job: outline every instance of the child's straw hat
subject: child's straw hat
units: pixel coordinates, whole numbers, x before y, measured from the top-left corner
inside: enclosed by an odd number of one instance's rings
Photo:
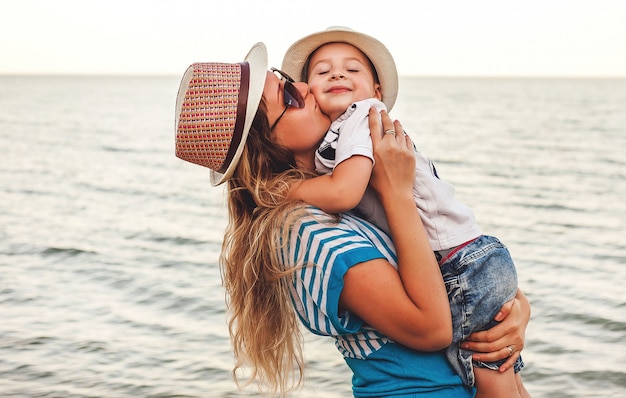
[[[395,62],[389,50],[378,40],[370,36],[342,26],[332,26],[323,31],[311,34],[300,39],[291,45],[284,56],[281,69],[297,81],[307,81],[307,64],[312,53],[322,45],[337,42],[346,43],[354,46],[364,53],[372,63],[378,76],[381,87],[382,101],[390,112],[396,100],[398,92],[398,77]]]

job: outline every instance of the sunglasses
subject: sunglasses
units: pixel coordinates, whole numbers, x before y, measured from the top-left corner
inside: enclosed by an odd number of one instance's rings
[[[279,75],[278,77],[284,82],[283,89],[283,93],[284,103],[285,107],[283,111],[270,128],[271,132],[280,120],[283,116],[289,107],[300,108],[305,108],[305,101],[300,92],[293,83],[296,82],[291,77],[284,72],[276,68],[271,67],[271,71]]]

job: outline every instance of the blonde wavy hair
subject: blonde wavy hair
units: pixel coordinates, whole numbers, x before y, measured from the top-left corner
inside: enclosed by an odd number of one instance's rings
[[[230,317],[229,330],[235,357],[233,376],[238,386],[242,387],[241,378],[245,379],[245,386],[256,381],[262,389],[267,388],[273,393],[282,396],[299,386],[303,380],[302,336],[299,327],[299,322],[292,306],[289,290],[293,270],[285,269],[278,256],[281,231],[286,231],[285,222],[289,211],[293,218],[294,209],[304,211],[302,204],[288,201],[286,195],[291,184],[301,179],[311,177],[311,173],[298,168],[292,152],[276,144],[272,139],[264,101],[262,101],[255,118],[241,157],[232,177],[228,181],[228,200],[229,220],[224,239],[220,260],[220,264]],[[250,373],[242,378],[241,371]]]

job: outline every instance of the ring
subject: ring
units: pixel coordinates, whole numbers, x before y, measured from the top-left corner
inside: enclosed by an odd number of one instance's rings
[[[383,133],[388,134],[389,134],[392,135],[390,134],[396,135],[396,134],[395,130],[391,129],[390,129],[388,130],[387,130]]]
[[[508,355],[509,357],[512,356],[513,352],[514,354],[514,350],[512,346],[508,346],[506,347],[509,351],[509,355]]]

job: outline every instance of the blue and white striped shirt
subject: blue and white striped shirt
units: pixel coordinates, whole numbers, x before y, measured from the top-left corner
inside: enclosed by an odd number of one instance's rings
[[[395,343],[384,335],[368,326],[360,319],[350,312],[339,313],[339,297],[343,288],[343,278],[348,269],[357,264],[380,258],[385,259],[396,268],[397,260],[393,243],[387,234],[372,224],[349,213],[344,213],[337,219],[312,206],[306,206],[306,212],[289,217],[281,236],[280,255],[286,268],[296,268],[290,288],[293,304],[302,323],[313,333],[334,337],[336,345],[353,372],[353,391],[355,397],[407,397],[417,395],[427,397],[472,397],[472,390],[463,387],[460,377],[453,371],[442,352],[426,353],[412,350]]]
[[[292,289],[292,298],[298,314],[304,325],[314,333],[335,337],[337,347],[345,357],[363,359],[389,341],[387,337],[376,331],[363,325],[362,321],[349,313],[338,314],[339,296],[343,287],[343,276],[348,269],[356,264],[378,258],[384,258],[395,266],[396,258],[392,241],[384,232],[371,224],[350,214],[343,214],[338,220],[313,207],[308,207],[309,215],[299,219],[289,232],[289,243],[283,246],[282,255],[286,266],[290,268],[305,265],[294,273]]]

